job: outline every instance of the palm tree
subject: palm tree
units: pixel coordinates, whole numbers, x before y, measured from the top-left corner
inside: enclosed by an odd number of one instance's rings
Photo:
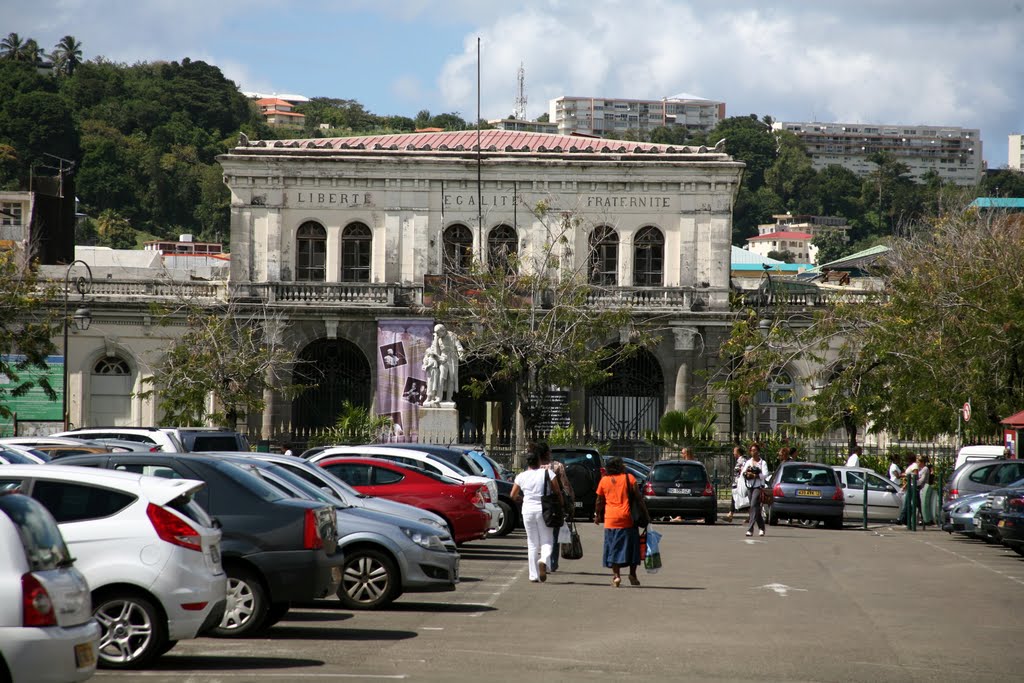
[[[23,48],[23,42],[20,36],[16,33],[12,32],[0,42],[0,59],[15,61],[19,59]]]
[[[76,68],[81,62],[82,54],[80,42],[70,35],[65,35],[55,46],[51,56],[54,62],[57,72],[71,76]]]
[[[35,64],[42,62],[45,56],[45,52],[38,44],[36,40],[31,38],[26,40],[22,48],[19,60]]]

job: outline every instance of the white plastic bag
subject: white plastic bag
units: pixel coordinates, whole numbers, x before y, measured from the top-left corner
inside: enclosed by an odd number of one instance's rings
[[[660,550],[660,542],[662,535],[653,529],[649,528],[646,535],[646,556],[644,562],[645,571],[650,574],[656,574],[660,569],[662,565]]]
[[[571,534],[571,530],[568,524],[563,524],[559,529],[558,536],[555,542],[561,544],[563,543],[568,544],[572,542]]]

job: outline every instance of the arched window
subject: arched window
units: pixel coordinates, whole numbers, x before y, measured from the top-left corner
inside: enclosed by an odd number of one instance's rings
[[[590,236],[590,269],[589,280],[590,284],[605,286],[615,286],[618,282],[618,251],[619,241],[617,233],[611,228],[607,226],[599,226],[593,230]]]
[[[664,237],[659,229],[651,226],[641,229],[635,236],[634,243],[633,286],[660,287],[663,283],[664,245]]]
[[[763,432],[775,432],[780,426],[791,424],[795,385],[791,374],[785,370],[778,370],[773,373],[767,388],[758,392],[755,398],[755,403],[757,430]]]
[[[472,265],[473,243],[472,233],[466,225],[457,224],[447,227],[443,234],[443,269],[446,274],[456,274],[468,272]]]
[[[501,224],[492,229],[488,237],[488,264],[493,268],[506,267],[511,257],[516,256],[518,249],[518,239],[515,229],[508,225]]]
[[[325,281],[326,249],[326,229],[318,223],[310,221],[302,224],[297,231],[296,240],[296,269],[295,280],[300,281]]]
[[[109,357],[105,356],[97,361],[93,369],[93,375],[130,375],[131,371],[126,361],[117,357]]]
[[[341,245],[341,261],[342,267],[341,282],[370,282],[370,271],[372,236],[370,228],[364,224],[358,222],[347,225],[342,232]]]

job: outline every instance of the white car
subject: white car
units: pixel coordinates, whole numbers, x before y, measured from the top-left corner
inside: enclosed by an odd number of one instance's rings
[[[90,611],[89,588],[85,578],[78,570],[55,522],[42,505],[27,496],[8,493],[0,495],[0,569],[0,680],[13,682],[60,683],[86,680],[96,671],[96,653],[100,630]]]
[[[153,452],[183,452],[187,450],[174,434],[168,433],[157,428],[127,427],[116,427],[93,427],[76,429],[51,435],[55,437],[65,437],[85,440],[96,439],[112,439],[137,442],[149,447]]]
[[[220,530],[213,528],[212,520],[191,497],[205,484],[197,480],[160,478],[119,471],[59,465],[0,465],[0,490],[15,489],[32,496],[51,512],[92,592],[93,614],[103,630],[97,652],[101,668],[142,668],[173,647],[175,641],[192,638],[219,624],[226,605],[226,576],[220,562]]]
[[[465,483],[485,485],[489,496],[484,502],[486,510],[490,518],[489,531],[495,531],[500,527],[503,513],[497,504],[498,498],[497,486],[492,478],[472,475],[443,459],[430,453],[404,448],[371,445],[331,446],[307,458],[309,462],[314,463],[331,457],[358,456],[381,458],[449,477]]]
[[[902,490],[888,479],[868,468],[837,466],[833,468],[840,478],[844,499],[844,520],[851,522],[863,521],[864,483],[866,477],[868,493],[868,521],[895,521],[899,516],[904,494]]]

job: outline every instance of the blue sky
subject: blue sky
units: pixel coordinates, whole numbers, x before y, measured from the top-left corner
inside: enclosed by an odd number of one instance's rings
[[[199,59],[215,64],[244,90],[356,99],[375,113],[413,116],[422,108],[435,113],[455,111],[472,120],[476,109],[476,38],[482,39],[482,113],[485,118],[503,117],[513,110],[517,68],[524,63],[529,117],[546,112],[548,100],[561,94],[653,98],[686,92],[726,102],[728,115],[770,115],[780,120],[980,127],[985,158],[993,169],[1006,165],[1009,133],[1024,131],[1024,0],[856,0],[793,0],[773,3],[750,0],[530,0],[503,2],[484,0],[295,0],[288,2],[257,0],[5,0],[0,7],[0,32],[34,38],[47,50],[68,32],[82,42],[85,59],[101,55],[118,62]]]

